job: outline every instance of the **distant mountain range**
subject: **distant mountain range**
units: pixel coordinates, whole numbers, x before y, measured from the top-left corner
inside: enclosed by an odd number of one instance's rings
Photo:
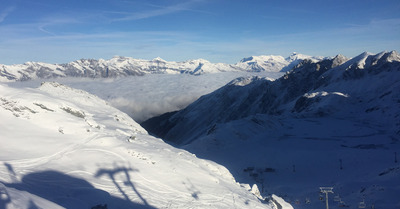
[[[180,62],[174,62],[166,61],[160,58],[156,58],[152,60],[144,60],[118,56],[108,60],[101,59],[97,60],[93,59],[83,59],[65,64],[53,64],[38,62],[28,62],[23,64],[7,65],[0,65],[0,81],[23,81],[35,79],[45,79],[67,77],[107,78],[111,78],[127,76],[138,76],[148,74],[185,74],[200,75],[206,73],[211,73],[233,71],[244,71],[253,72],[270,71],[275,72],[282,71],[286,71],[297,64],[306,59],[317,61],[324,59],[323,57],[315,57],[294,53],[286,58],[279,56],[254,56],[246,58],[235,64],[213,63],[203,59],[199,59]]]

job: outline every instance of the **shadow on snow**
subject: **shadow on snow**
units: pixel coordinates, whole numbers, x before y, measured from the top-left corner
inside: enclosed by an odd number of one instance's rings
[[[50,201],[66,208],[93,208],[107,204],[104,208],[133,208],[150,209],[155,208],[148,204],[146,200],[142,197],[135,187],[131,180],[130,171],[139,171],[131,168],[120,167],[113,169],[99,169],[95,176],[97,178],[105,175],[110,178],[124,199],[110,195],[107,191],[96,188],[91,184],[88,181],[53,170],[49,170],[30,173],[24,176],[19,183],[9,183],[1,182],[7,187],[16,189],[21,191],[25,191]],[[137,203],[130,200],[126,192],[129,188],[133,190],[143,203],[143,204]],[[124,186],[119,185],[115,177],[118,173],[119,181],[121,174],[125,177]],[[0,209],[6,208],[6,205],[12,201],[8,195],[8,201],[1,201]],[[31,199],[28,208],[38,208]],[[7,163],[8,172],[13,171],[11,165]],[[10,176],[15,176],[12,172]]]

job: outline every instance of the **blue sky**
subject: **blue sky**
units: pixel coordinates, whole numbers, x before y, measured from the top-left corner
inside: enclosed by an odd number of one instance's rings
[[[182,61],[190,59],[202,58],[215,62],[235,63],[244,57],[270,54],[286,56],[294,52],[310,55],[329,56],[340,54],[351,57],[366,51],[376,53],[386,50],[400,50],[400,0],[285,0],[140,0],[4,0],[0,0],[0,64],[23,63],[27,61],[39,61],[53,63],[65,63],[82,58],[109,59],[115,55],[146,59],[160,57],[169,61]]]

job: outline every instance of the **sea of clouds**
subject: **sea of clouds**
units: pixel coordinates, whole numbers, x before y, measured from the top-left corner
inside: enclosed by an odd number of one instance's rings
[[[160,115],[164,113],[182,109],[203,95],[207,94],[223,86],[235,78],[243,76],[263,76],[273,78],[281,77],[283,73],[248,73],[227,72],[219,73],[207,74],[196,76],[185,74],[150,74],[143,76],[135,76],[111,79],[66,78],[52,80],[74,88],[81,89],[98,96],[106,101],[111,105],[128,114],[136,121],[140,123],[152,117]],[[37,88],[43,80],[10,83],[7,85]]]

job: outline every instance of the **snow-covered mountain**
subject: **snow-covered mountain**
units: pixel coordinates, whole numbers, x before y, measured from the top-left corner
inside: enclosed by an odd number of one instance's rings
[[[321,186],[332,186],[335,194],[328,194],[331,209],[341,205],[356,208],[361,201],[369,208],[399,208],[400,178],[400,121],[400,55],[396,52],[384,52],[377,54],[364,53],[352,59],[340,55],[329,59],[302,59],[303,55],[295,54],[288,58],[275,56],[253,57],[232,65],[238,72],[279,71],[291,69],[281,78],[248,77],[238,78],[214,92],[202,97],[179,112],[170,113],[143,123],[149,131],[173,142],[175,148],[152,136],[128,116],[110,105],[127,103],[119,97],[139,100],[147,95],[146,91],[157,91],[154,97],[159,99],[145,101],[156,109],[165,110],[165,104],[156,101],[167,100],[187,100],[177,97],[183,91],[204,92],[217,86],[213,81],[219,76],[230,77],[237,73],[202,76],[202,79],[216,77],[201,84],[204,90],[189,88],[179,82],[192,83],[196,77],[181,75],[162,75],[162,80],[153,79],[158,75],[112,79],[60,79],[65,83],[88,90],[102,98],[56,83],[46,82],[38,88],[31,87],[41,81],[0,83],[0,208],[87,208],[106,204],[111,208],[291,208],[287,201],[297,209],[325,208],[324,196],[318,193]],[[133,67],[134,59],[115,57],[113,67],[108,63],[98,64],[101,60],[79,60],[74,64],[55,65],[31,62],[26,69],[16,66],[0,66],[1,81],[9,81],[61,77],[108,77],[134,75],[168,73],[182,74],[187,71],[172,70],[176,63],[158,59],[140,62],[141,69]],[[209,72],[217,72],[211,63],[208,71],[204,60],[197,60],[190,72],[197,75]],[[168,88],[158,84],[167,80],[177,84]],[[64,66],[71,65],[70,74],[66,75]],[[269,197],[272,201],[261,202],[262,197]],[[142,78],[143,85],[137,85]]]
[[[257,72],[266,71],[276,72],[281,71],[285,72],[289,70],[299,63],[304,60],[311,60],[315,62],[325,59],[324,57],[315,57],[296,53],[292,53],[289,57],[285,58],[283,56],[271,55],[253,56],[246,58],[242,59],[236,66],[247,71]]]
[[[147,130],[188,150],[203,158],[213,160],[226,166],[236,178],[243,182],[256,182],[265,194],[276,193],[293,203],[295,208],[323,208],[325,203],[318,200],[319,186],[333,186],[335,194],[331,195],[331,204],[348,205],[355,209],[362,200],[371,208],[373,203],[377,208],[394,208],[400,205],[399,201],[395,194],[400,193],[400,179],[400,166],[397,155],[400,148],[400,56],[396,51],[375,54],[364,53],[350,60],[340,55],[319,62],[303,61],[282,77],[276,80],[259,77],[238,78],[214,92],[202,97],[181,111],[170,113],[148,120],[142,124]]]
[[[174,140],[179,143],[186,143],[197,137],[192,130],[203,134],[216,123],[223,123],[257,114],[282,115],[295,113],[299,115],[311,111],[316,114],[327,114],[343,112],[348,115],[349,108],[342,109],[338,106],[322,107],[330,103],[324,101],[332,98],[341,99],[352,105],[356,104],[355,108],[361,110],[357,99],[368,98],[379,103],[380,91],[370,94],[365,92],[393,88],[390,84],[399,82],[393,74],[397,74],[399,59],[398,53],[394,51],[375,55],[364,53],[350,60],[341,55],[318,62],[307,60],[297,65],[293,70],[276,80],[263,77],[244,77],[236,79],[212,93],[202,97],[184,109],[178,112],[162,123],[160,128],[167,132],[163,137]],[[387,77],[392,80],[383,82],[383,79],[377,79],[376,74]],[[315,107],[318,103],[323,105]],[[373,81],[374,85],[370,85]]]
[[[239,185],[226,168],[211,161],[198,159],[195,155],[167,144],[160,139],[152,137],[138,124],[127,115],[112,107],[103,100],[84,91],[75,89],[53,82],[45,82],[39,88],[11,87],[4,83],[0,85],[0,208],[272,208],[273,203],[259,201],[257,186]],[[285,203],[279,198],[274,196],[276,202]]]
[[[160,58],[156,58],[152,60],[144,60],[118,56],[108,60],[83,59],[65,64],[51,64],[36,62],[28,62],[24,64],[5,66],[7,65],[0,65],[0,76],[3,77],[2,81],[11,80],[17,80],[22,81],[36,79],[43,79],[65,77],[77,77],[100,78],[111,78],[129,76],[137,76],[154,73],[158,74],[162,73],[173,74],[179,74],[184,73],[196,75],[204,73],[231,71],[237,70],[233,66],[220,63],[214,64],[202,59],[186,61],[187,62],[168,62]]]
[[[203,59],[199,59],[182,62],[174,62],[166,61],[160,58],[156,58],[152,60],[144,60],[118,56],[108,60],[101,59],[97,60],[93,59],[83,59],[65,64],[52,64],[37,62],[28,62],[23,64],[9,65],[0,65],[0,81],[23,81],[37,79],[49,79],[67,77],[107,78],[123,77],[126,76],[152,74],[186,74],[199,75],[207,73],[228,72],[243,72],[241,71],[256,72],[265,71],[276,72],[289,69],[300,62],[301,60],[308,59],[315,61],[322,59],[321,57],[313,57],[294,53],[286,59],[280,56],[254,56],[243,60],[235,64],[213,63]]]

